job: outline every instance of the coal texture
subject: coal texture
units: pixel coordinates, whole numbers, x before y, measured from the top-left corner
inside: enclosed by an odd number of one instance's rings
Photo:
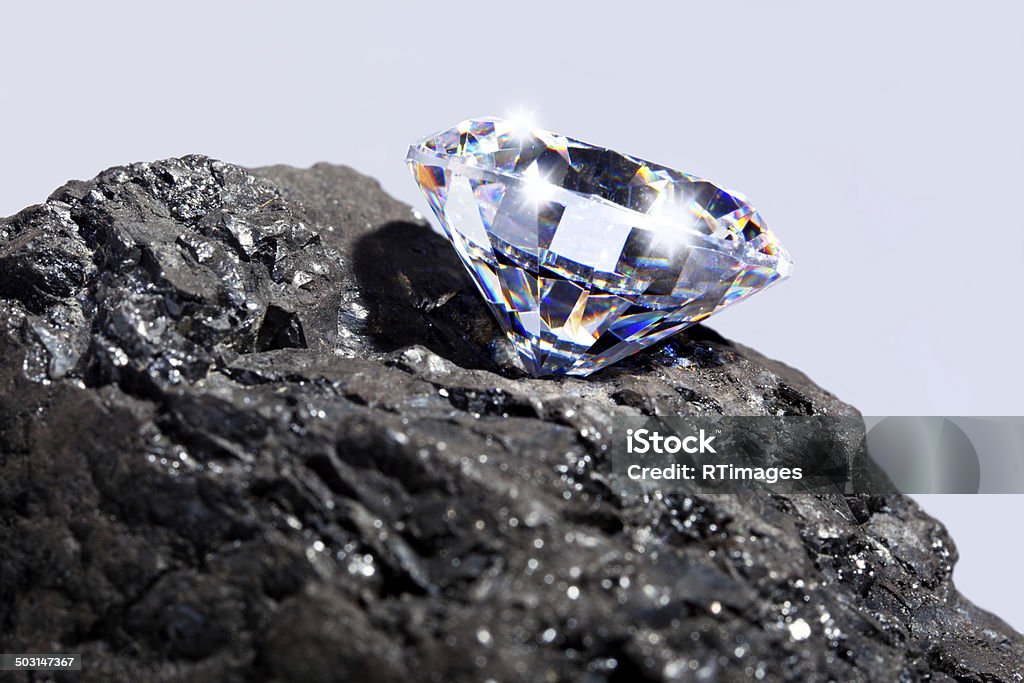
[[[52,678],[79,681],[494,681],[581,680],[1019,681],[1024,667],[1024,637],[960,596],[950,579],[957,553],[943,526],[902,495],[625,496],[613,484],[608,462],[609,425],[615,416],[646,414],[856,415],[856,411],[793,370],[701,327],[584,380],[525,378],[447,242],[371,180],[343,166],[247,169],[197,156],[109,169],[90,182],[69,182],[46,201],[0,222],[0,652],[82,652],[84,671]],[[993,519],[992,543],[1005,543]]]

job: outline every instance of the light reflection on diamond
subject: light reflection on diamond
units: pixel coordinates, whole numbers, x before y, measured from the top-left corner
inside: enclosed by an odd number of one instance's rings
[[[780,242],[745,198],[701,178],[542,130],[493,118],[470,119],[412,145],[406,158],[415,179],[459,255],[531,374],[587,375],[683,329],[791,274],[792,261]]]

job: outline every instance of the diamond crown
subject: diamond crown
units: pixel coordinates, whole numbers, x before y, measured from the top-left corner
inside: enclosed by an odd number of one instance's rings
[[[496,118],[478,118],[428,137],[411,147],[406,159],[433,212],[517,351],[526,369],[534,374],[589,374],[687,327],[791,274],[792,262],[784,247],[746,198],[699,177],[539,129]]]

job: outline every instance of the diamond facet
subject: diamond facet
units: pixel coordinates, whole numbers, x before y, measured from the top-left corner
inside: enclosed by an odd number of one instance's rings
[[[721,188],[704,179],[552,133],[496,118],[467,119],[455,127],[426,138],[410,147],[406,162],[452,244],[518,352],[524,367],[534,375],[569,374],[584,376],[655,343],[788,276],[793,266],[789,255],[755,209],[739,194]]]

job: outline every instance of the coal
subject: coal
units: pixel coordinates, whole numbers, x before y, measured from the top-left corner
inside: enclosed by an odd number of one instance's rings
[[[584,380],[526,378],[447,242],[369,178],[342,166],[243,168],[197,156],[109,169],[90,182],[69,182],[46,201],[0,222],[0,652],[82,652],[83,672],[53,678],[90,681],[579,680],[1018,681],[1024,668],[1024,637],[963,598],[951,581],[957,553],[943,526],[900,495],[625,495],[613,484],[608,462],[609,426],[617,417],[641,415],[858,415],[796,370],[700,327]]]

